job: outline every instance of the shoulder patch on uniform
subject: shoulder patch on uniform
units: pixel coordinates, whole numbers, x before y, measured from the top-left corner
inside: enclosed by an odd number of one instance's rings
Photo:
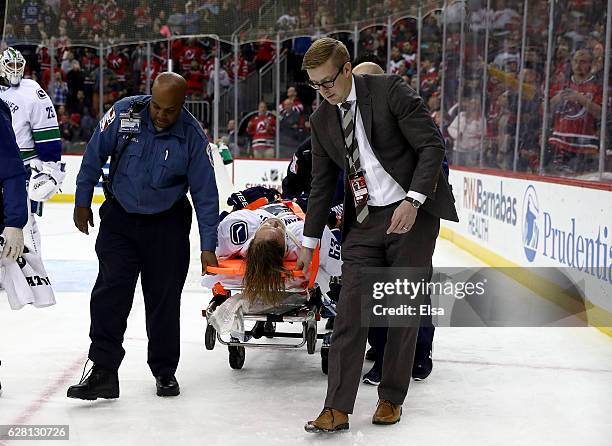
[[[100,121],[99,125],[100,127],[100,131],[103,132],[115,119],[116,115],[115,110],[113,105],[103,117]]]
[[[41,88],[40,88],[36,91],[38,98],[42,100],[47,98],[47,95],[45,91]]]
[[[248,226],[246,222],[242,221],[238,221],[233,223],[230,227],[230,240],[232,244],[237,245],[241,245],[245,243],[248,239]]]

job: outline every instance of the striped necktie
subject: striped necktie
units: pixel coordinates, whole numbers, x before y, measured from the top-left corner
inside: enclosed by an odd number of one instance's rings
[[[359,147],[354,133],[355,131],[355,123],[354,114],[352,110],[353,101],[346,101],[341,104],[342,112],[343,110],[342,124],[345,141],[345,146],[350,165],[350,172],[359,172],[360,170]],[[357,223],[363,223],[369,212],[367,202],[356,206]]]

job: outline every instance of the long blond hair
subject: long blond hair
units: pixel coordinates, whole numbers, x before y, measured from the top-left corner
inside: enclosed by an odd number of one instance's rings
[[[247,251],[245,258],[245,273],[243,279],[243,293],[250,303],[258,302],[276,306],[282,302],[283,292],[285,290],[284,281],[284,275],[289,272],[283,267],[284,261],[285,249],[284,245],[275,240],[259,240],[253,239]]]

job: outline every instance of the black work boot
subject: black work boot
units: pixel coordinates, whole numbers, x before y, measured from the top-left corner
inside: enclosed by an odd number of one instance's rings
[[[83,375],[79,384],[70,386],[67,392],[67,397],[72,398],[86,400],[96,400],[97,398],[114,399],[119,397],[119,388],[118,375],[117,371],[106,370],[94,364],[88,373]]]

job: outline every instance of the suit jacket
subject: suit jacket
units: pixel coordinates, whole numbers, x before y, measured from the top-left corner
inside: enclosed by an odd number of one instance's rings
[[[354,75],[357,100],[366,134],[375,156],[389,175],[407,191],[412,190],[426,195],[427,199],[419,212],[425,211],[442,219],[458,221],[453,196],[445,175],[441,173],[445,150],[443,138],[420,97],[398,75]],[[348,172],[348,164],[338,108],[324,100],[310,118],[312,138],[312,186],[303,236],[320,238],[330,209],[339,169]],[[356,220],[354,203],[345,174],[344,232],[348,232]]]

